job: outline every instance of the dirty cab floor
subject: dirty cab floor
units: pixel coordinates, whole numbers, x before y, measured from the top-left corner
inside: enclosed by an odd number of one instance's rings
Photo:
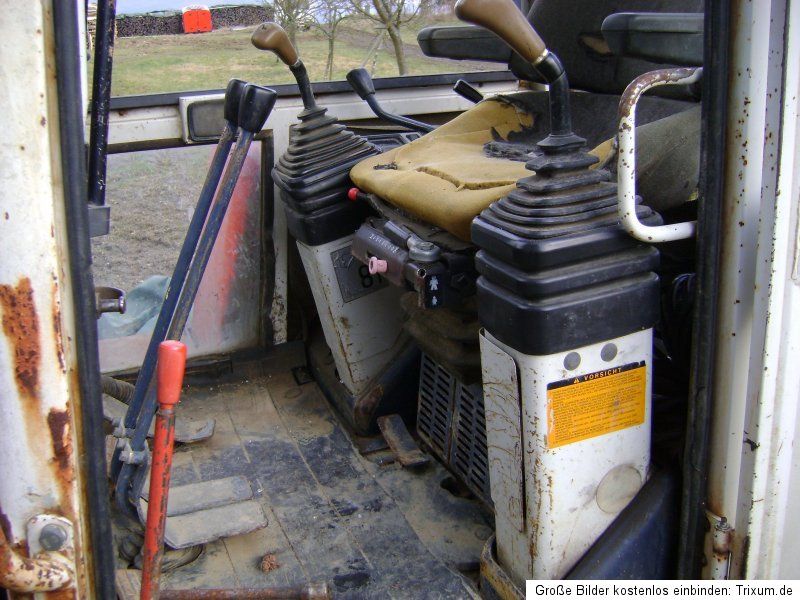
[[[491,518],[476,501],[450,492],[452,481],[442,466],[433,461],[421,471],[405,470],[386,449],[361,455],[314,382],[298,385],[290,372],[243,382],[190,388],[182,401],[178,414],[217,419],[215,435],[208,442],[176,448],[173,470],[173,486],[239,475],[246,475],[269,520],[266,529],[208,544],[198,560],[162,576],[162,588],[185,589],[288,586],[311,582],[327,582],[336,598],[467,598],[474,596],[474,579],[483,542],[492,534]],[[262,561],[269,565],[266,574],[261,568]]]

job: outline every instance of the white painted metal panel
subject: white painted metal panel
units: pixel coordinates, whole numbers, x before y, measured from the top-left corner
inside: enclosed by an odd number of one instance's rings
[[[794,516],[798,509],[798,464],[796,440],[800,378],[796,360],[800,349],[800,294],[795,276],[798,233],[798,108],[800,49],[796,34],[800,21],[797,5],[779,0],[761,3],[737,2],[733,5],[731,72],[726,156],[725,205],[719,305],[719,323],[708,502],[711,513],[733,525],[729,574],[731,578],[799,577],[797,555],[800,524]]]
[[[563,577],[620,512],[647,479],[649,471],[651,424],[651,372],[652,330],[645,330],[607,341],[546,356],[527,356],[505,345],[486,332],[486,340],[514,359],[519,371],[523,449],[527,549],[530,554],[530,571],[526,561],[503,565],[519,583],[527,579],[551,579]],[[646,383],[642,424],[554,447],[548,445],[549,410],[548,384],[616,368],[644,361]],[[574,351],[580,355],[580,364],[573,370],[565,369],[565,356]],[[601,350],[610,341],[619,349],[611,360],[602,360]],[[491,431],[487,429],[488,444],[492,445]],[[498,555],[503,542],[498,535]],[[615,497],[609,501],[608,491]]]
[[[495,534],[499,561],[503,564],[515,564],[520,572],[530,572],[532,568],[526,528],[524,476],[523,471],[523,437],[521,417],[521,402],[517,367],[513,358],[489,339],[483,330],[480,331],[480,342],[482,375],[491,495],[495,510]]]
[[[91,546],[83,526],[86,516],[79,513],[80,474],[76,457],[80,454],[78,397],[71,292],[66,276],[67,250],[59,142],[59,128],[51,6],[49,2],[4,2],[0,30],[0,71],[4,91],[0,95],[0,112],[3,116],[3,135],[0,144],[0,333],[0,508],[10,543],[26,540],[26,522],[33,517],[50,512],[61,514],[73,524],[78,545],[90,552]],[[78,560],[78,586],[85,586],[85,561]]]
[[[342,273],[349,268],[341,263],[338,267],[335,261],[344,262],[356,269],[362,264],[349,254],[353,235],[315,247],[298,242],[297,246],[307,275],[327,343],[332,353],[341,380],[353,396],[365,391],[370,381],[384,369],[394,356],[402,341],[403,312],[400,307],[399,298],[405,290],[387,283],[381,288],[377,288],[376,278],[369,276],[375,291],[363,289],[364,294],[352,299],[343,295]]]

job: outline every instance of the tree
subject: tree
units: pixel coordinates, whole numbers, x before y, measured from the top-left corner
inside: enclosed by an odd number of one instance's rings
[[[348,0],[318,0],[313,26],[321,32],[328,42],[328,47],[326,65],[326,79],[329,80],[333,79],[333,71],[335,44],[339,26],[343,21],[353,15],[350,11],[351,5]]]
[[[316,10],[316,0],[263,0],[264,6],[273,10],[275,21],[285,29],[289,38],[293,45],[297,48],[297,44],[296,37],[299,30],[307,28],[314,23],[314,14]]]
[[[363,16],[379,23],[385,27],[393,46],[400,76],[406,75],[408,71],[406,63],[404,45],[400,31],[401,27],[414,20],[423,8],[429,4],[432,0],[349,0],[355,11]]]

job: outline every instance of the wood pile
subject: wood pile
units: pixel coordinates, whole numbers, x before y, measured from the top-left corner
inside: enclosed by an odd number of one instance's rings
[[[272,18],[273,14],[272,10],[264,6],[250,5],[242,5],[238,6],[220,6],[211,8],[212,22],[214,29],[230,27],[257,25]]]
[[[174,35],[183,33],[182,16],[180,12],[163,12],[135,15],[121,15],[117,17],[117,29],[119,37],[163,35]],[[270,20],[273,11],[263,6],[251,5],[242,5],[238,6],[229,6],[211,7],[213,29],[217,29],[229,27],[257,25],[264,21]],[[187,1],[187,5],[191,3]]]
[[[131,15],[121,15],[117,17],[118,36],[123,37],[162,35],[168,35],[181,34],[183,31],[181,13],[169,12],[164,11],[155,13]]]

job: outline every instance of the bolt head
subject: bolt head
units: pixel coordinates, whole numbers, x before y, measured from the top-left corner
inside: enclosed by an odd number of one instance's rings
[[[41,531],[39,537],[39,543],[44,550],[51,551],[56,551],[62,548],[68,539],[68,534],[65,528],[58,524],[51,523],[44,526]]]

